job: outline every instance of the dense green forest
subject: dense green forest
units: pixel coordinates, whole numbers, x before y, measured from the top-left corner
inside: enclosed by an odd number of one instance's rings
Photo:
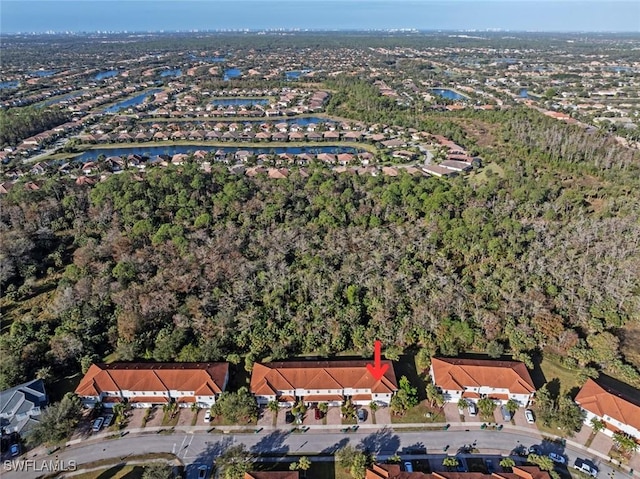
[[[406,115],[406,122],[430,127],[477,149],[490,166],[469,176],[446,180],[402,175],[396,178],[339,174],[318,167],[306,179],[295,172],[286,180],[237,176],[220,167],[207,174],[195,163],[149,171],[143,179],[129,172],[113,176],[89,190],[53,176],[36,192],[15,186],[3,199],[0,228],[2,305],[7,319],[0,342],[0,388],[37,375],[49,377],[80,370],[109,354],[124,360],[139,358],[188,361],[227,359],[234,362],[284,358],[305,352],[326,355],[342,352],[369,355],[373,339],[381,339],[390,358],[415,345],[423,355],[468,352],[510,353],[529,364],[541,352],[561,355],[568,366],[580,366],[583,377],[605,371],[638,386],[638,358],[625,357],[625,335],[639,327],[640,210],[638,156],[598,133],[589,134],[524,108],[501,112]],[[332,103],[335,112],[353,116],[367,100],[364,86],[335,85],[344,100]],[[354,96],[351,87],[364,90]]]
[[[67,122],[71,117],[68,113],[60,109],[54,109],[30,107],[2,109],[0,109],[0,146],[12,145],[16,145],[26,138]]]

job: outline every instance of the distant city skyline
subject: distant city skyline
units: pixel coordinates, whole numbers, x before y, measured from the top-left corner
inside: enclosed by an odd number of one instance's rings
[[[126,31],[137,32],[177,31],[301,29],[306,30],[365,30],[406,29],[429,30],[490,30],[568,32],[640,32],[640,2],[633,0],[418,0],[242,0],[181,1],[163,0],[158,1],[124,0],[2,0],[0,27],[1,33]]]

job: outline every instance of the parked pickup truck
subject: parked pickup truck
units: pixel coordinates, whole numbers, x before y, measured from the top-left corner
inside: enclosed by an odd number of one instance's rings
[[[591,461],[585,460],[578,458],[575,462],[573,467],[578,470],[587,474],[593,477],[596,477],[598,473],[597,467]]]

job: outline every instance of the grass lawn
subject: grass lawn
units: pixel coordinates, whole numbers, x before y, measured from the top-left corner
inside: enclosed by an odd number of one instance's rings
[[[257,425],[257,421],[255,420],[246,421],[241,419],[236,422],[229,421],[225,419],[221,416],[215,416],[217,417],[212,416],[210,424],[212,426],[219,426],[242,425],[253,426]]]
[[[74,476],[75,478],[80,479],[140,479],[144,472],[144,466],[140,465],[132,466],[121,464],[111,467]]]
[[[127,477],[127,479],[141,477],[144,465],[129,466],[118,464],[121,460],[117,459],[106,459],[104,460],[96,461],[79,465],[79,469],[91,469],[103,467],[102,469],[96,471],[80,474],[74,477],[82,479],[93,479],[122,478]],[[176,456],[172,454],[164,453],[151,453],[142,455],[133,455],[126,458],[127,461],[146,461],[160,459],[164,459],[168,461],[174,460]],[[132,471],[139,468],[140,470],[140,475],[126,476],[127,472],[132,473]]]
[[[487,172],[491,171],[490,175],[492,174],[500,177],[504,177],[504,171],[502,167],[495,163],[490,163],[486,165],[483,165],[482,169],[478,172],[472,172],[469,176],[469,181],[473,184],[478,185],[487,182]]]
[[[172,412],[169,410],[164,412],[164,414],[162,422],[162,426],[166,426],[175,427],[178,423],[181,411],[179,408],[175,411],[175,414],[172,418]]]
[[[313,456],[307,456],[311,461],[311,467],[306,473],[307,479],[351,479],[352,477],[347,469],[341,468],[337,462],[314,462]],[[266,462],[256,463],[256,470],[265,471],[288,471],[290,462],[282,462],[276,463]],[[293,457],[291,461],[293,463]]]
[[[200,411],[200,408],[193,413],[193,416],[191,422],[191,426],[196,426],[197,424],[198,419]]]
[[[561,365],[559,359],[546,353],[540,364],[540,367],[548,384],[549,391],[553,394],[562,393],[568,393],[581,387],[578,381],[578,371],[576,370],[569,369]]]
[[[49,385],[47,384],[46,388],[50,401],[60,401],[67,392],[74,391],[77,386],[82,378],[82,376],[79,372],[71,376],[59,379]]]
[[[417,406],[406,411],[404,415],[401,416],[391,413],[391,423],[426,423],[445,422],[444,412],[439,407],[431,408],[427,402],[428,401],[422,401]],[[432,417],[426,417],[429,413]]]

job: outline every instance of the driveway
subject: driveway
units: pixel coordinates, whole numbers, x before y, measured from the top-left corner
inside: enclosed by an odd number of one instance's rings
[[[341,411],[340,407],[330,407],[327,414],[327,425],[341,425],[342,423],[341,415]]]
[[[592,442],[590,448],[599,451],[601,451],[607,454],[613,446],[613,439],[606,435],[601,432],[598,432]]]
[[[573,440],[578,443],[585,445],[593,432],[592,428],[583,424],[583,425],[580,431],[576,433],[572,439]]]
[[[359,406],[358,409],[363,409],[365,412],[365,421],[361,423],[359,421],[358,424],[373,424],[373,420],[371,411],[369,407],[365,406]],[[377,416],[376,419],[377,421]]]
[[[286,423],[286,418],[287,412],[291,412],[291,408],[280,408],[278,412],[277,421],[277,427],[287,427],[291,425]]]
[[[138,428],[142,427],[143,418],[146,413],[147,409],[145,408],[135,408],[131,410],[127,427],[130,428]]]
[[[517,408],[519,409],[515,412],[514,417],[515,425],[519,426],[526,427],[533,429],[537,429],[535,423],[531,424],[529,424],[526,420],[524,413],[525,409],[523,408]],[[535,415],[534,413],[534,417],[535,419]]]
[[[197,411],[195,412],[188,408],[180,408],[180,413],[177,425],[180,426],[191,426],[194,416],[198,416],[200,418],[204,418],[204,412]]]
[[[381,425],[390,425],[391,423],[391,419],[390,417],[391,411],[389,407],[384,407],[382,408],[378,408],[378,409],[375,413],[376,424]]]
[[[315,419],[315,414],[316,410],[311,408],[309,408],[306,413],[303,422],[304,425],[310,425],[308,426],[317,425],[322,425],[324,420],[320,419]]]
[[[274,413],[266,408],[260,408],[259,415],[257,423],[258,426],[263,427],[267,426],[270,427],[273,425]],[[280,410],[280,414],[284,415],[284,410]]]
[[[449,403],[445,403],[444,408],[445,419],[447,423],[456,422],[460,422],[460,416],[458,408],[456,403],[447,402]],[[465,413],[465,420],[468,421],[469,419],[467,410]]]
[[[164,413],[161,407],[153,407],[147,420],[146,427],[161,426],[164,414]]]

